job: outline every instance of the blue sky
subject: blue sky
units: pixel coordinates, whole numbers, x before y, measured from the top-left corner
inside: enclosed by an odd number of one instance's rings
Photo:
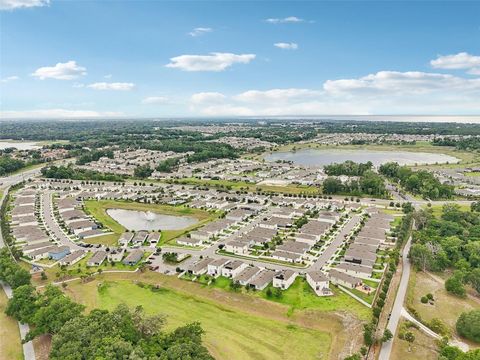
[[[341,1],[318,2],[254,1],[250,2],[218,1],[90,1],[0,0],[1,31],[0,58],[1,113],[3,117],[206,116],[249,116],[347,114],[480,114],[480,2],[414,1],[353,2]]]

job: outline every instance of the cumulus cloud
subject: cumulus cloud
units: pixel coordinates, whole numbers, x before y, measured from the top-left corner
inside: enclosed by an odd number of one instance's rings
[[[197,93],[192,95],[191,98],[191,102],[196,105],[203,104],[222,103],[226,98],[226,96],[221,93],[217,92],[200,92],[202,93]]]
[[[400,94],[425,93],[444,91],[448,92],[457,91],[476,91],[480,90],[480,79],[468,79],[447,74],[416,72],[382,71],[359,78],[349,79],[329,80],[325,82],[323,87],[326,92],[334,94],[368,92],[377,94],[380,93],[386,95]]]
[[[437,59],[431,60],[430,64],[433,68],[444,69],[463,69],[480,68],[480,56],[476,56],[469,54],[466,52],[462,52],[457,54],[452,55],[440,56]]]
[[[6,77],[0,80],[0,82],[5,83],[6,83],[17,80],[20,78],[17,76],[9,76],[7,77]]]
[[[289,88],[287,89],[272,89],[264,91],[254,90],[250,90],[239,94],[233,97],[236,100],[241,102],[258,103],[272,103],[270,102],[280,103],[297,99],[305,99],[317,97],[322,94],[320,93],[322,92],[308,89]]]
[[[288,50],[294,50],[298,49],[298,45],[297,43],[289,42],[291,43],[280,42],[279,43],[275,43],[274,46],[281,49]]]
[[[188,34],[193,37],[197,37],[205,34],[208,33],[212,32],[213,30],[212,28],[204,27],[199,27],[195,28],[190,32]]]
[[[417,72],[380,71],[376,73],[356,78],[328,80],[324,82],[322,87],[318,89],[292,88],[261,90],[254,89],[239,93],[228,97],[222,94],[216,96],[220,101],[216,103],[197,101],[192,109],[195,112],[210,116],[284,116],[307,115],[342,115],[393,114],[443,114],[447,113],[464,114],[478,114],[480,110],[480,78],[459,77],[448,74]]]
[[[290,17],[280,18],[269,18],[265,20],[268,23],[274,24],[287,23],[300,23],[305,22],[305,20],[301,18],[299,18],[295,16],[288,16]]]
[[[170,59],[171,62],[164,66],[171,68],[181,69],[180,70],[193,72],[198,71],[208,71],[219,72],[224,70],[236,63],[247,64],[255,58],[255,54],[243,54],[223,53],[215,52],[208,55],[181,55]]]
[[[24,8],[40,7],[44,6],[48,6],[50,2],[50,0],[0,0],[0,10],[12,10]]]
[[[103,90],[124,91],[128,91],[132,90],[135,86],[136,85],[132,83],[120,82],[110,82],[112,83],[104,82],[96,82],[98,83],[93,83],[86,86],[90,88],[97,90]]]
[[[169,99],[167,97],[163,96],[150,96],[152,97],[147,97],[142,100],[142,104],[148,104],[146,105],[157,104],[167,104],[169,103]]]
[[[0,118],[7,119],[21,119],[25,118],[40,119],[49,119],[56,118],[54,119],[77,118],[87,118],[110,117],[116,117],[124,115],[120,112],[102,112],[90,110],[79,110],[57,109],[40,109],[36,110],[16,111],[0,111]]]
[[[76,61],[71,61],[64,63],[57,63],[56,65],[48,67],[42,67],[38,69],[33,73],[31,75],[38,78],[42,80],[47,79],[70,80],[75,79],[81,76],[86,75],[86,68],[81,66],[77,65]]]

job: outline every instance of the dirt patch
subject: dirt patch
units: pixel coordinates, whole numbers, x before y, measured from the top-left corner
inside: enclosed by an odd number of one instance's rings
[[[51,348],[51,341],[52,339],[50,335],[42,335],[40,336],[39,336],[33,340],[34,351],[35,351],[36,360],[48,360]]]

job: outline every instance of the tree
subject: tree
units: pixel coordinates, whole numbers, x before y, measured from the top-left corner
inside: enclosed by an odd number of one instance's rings
[[[38,305],[37,303],[38,297],[34,287],[30,285],[22,285],[13,290],[13,296],[8,302],[5,312],[7,315],[15,318],[23,323],[28,323],[32,322],[33,317],[38,309]]]
[[[146,178],[150,177],[153,171],[149,166],[150,165],[138,165],[134,170],[134,176],[140,178]]]
[[[478,310],[473,310],[469,312],[465,312],[461,314],[456,323],[456,328],[458,333],[462,336],[470,340],[480,343],[480,309],[476,309]]]
[[[236,291],[238,291],[241,287],[241,283],[240,285],[239,281],[234,281],[230,282],[229,286],[231,290]]]
[[[381,339],[382,342],[386,342],[390,341],[393,337],[393,336],[392,332],[388,329],[385,329],[383,335]]]
[[[413,333],[409,331],[407,331],[404,336],[404,338],[409,344],[408,352],[409,351],[410,353],[411,349],[411,346],[415,340],[415,337]]]
[[[480,294],[480,268],[475,268],[467,275],[467,279],[468,281],[477,292],[478,293]]]
[[[460,297],[465,297],[466,295],[466,290],[462,281],[462,276],[458,273],[456,273],[453,275],[445,281],[445,289],[449,292]]]
[[[429,265],[432,259],[432,254],[430,249],[426,245],[420,244],[413,244],[410,249],[410,259],[412,263],[416,268],[420,269],[425,272],[429,267]]]

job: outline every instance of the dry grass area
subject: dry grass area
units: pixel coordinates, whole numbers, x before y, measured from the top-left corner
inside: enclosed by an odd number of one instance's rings
[[[236,353],[227,349],[236,348],[239,352],[235,358],[271,359],[286,358],[293,359],[297,358],[342,359],[352,350],[358,350],[362,334],[362,323],[349,313],[343,312],[324,312],[312,309],[297,311],[289,315],[287,306],[262,299],[259,297],[236,293],[219,289],[202,287],[197,284],[150,272],[142,274],[103,274],[87,284],[76,282],[69,283],[66,292],[76,301],[84,304],[90,309],[97,307],[108,308],[119,302],[124,301],[131,305],[141,304],[152,311],[167,313],[171,324],[178,325],[186,321],[200,320],[208,334],[206,338],[208,348],[220,358],[232,358],[225,355]],[[137,281],[158,285],[166,291],[158,293],[133,285]],[[102,295],[97,290],[97,285],[103,281],[113,282]],[[247,342],[243,345],[240,338]],[[218,340],[225,337],[224,341]]]
[[[410,331],[414,334],[415,340],[411,346],[410,351],[409,350],[409,344],[407,341],[399,339],[398,337],[394,339],[394,342],[391,355],[390,360],[438,360],[438,349],[437,345],[433,339],[417,329],[411,328]],[[401,320],[398,327],[402,327],[403,320]]]
[[[435,318],[441,319],[448,327],[454,337],[456,336],[455,329],[456,322],[461,313],[475,309],[480,307],[480,299],[476,299],[470,296],[468,298],[462,299],[448,293],[444,287],[444,280],[439,276],[432,274],[412,271],[410,278],[407,296],[407,302],[409,306],[414,308],[418,312],[422,319],[428,322]],[[433,304],[424,304],[419,300],[428,293],[433,294],[435,300]],[[469,343],[463,339],[461,340],[475,347],[475,345]]]
[[[51,347],[51,336],[49,335],[41,335],[33,340],[33,344],[36,358],[36,360],[48,360]]]
[[[8,301],[7,297],[2,288],[0,286],[0,359],[5,360],[12,360],[23,359],[23,351],[21,343],[20,334],[18,324],[16,320],[12,318],[7,316],[4,312]]]

